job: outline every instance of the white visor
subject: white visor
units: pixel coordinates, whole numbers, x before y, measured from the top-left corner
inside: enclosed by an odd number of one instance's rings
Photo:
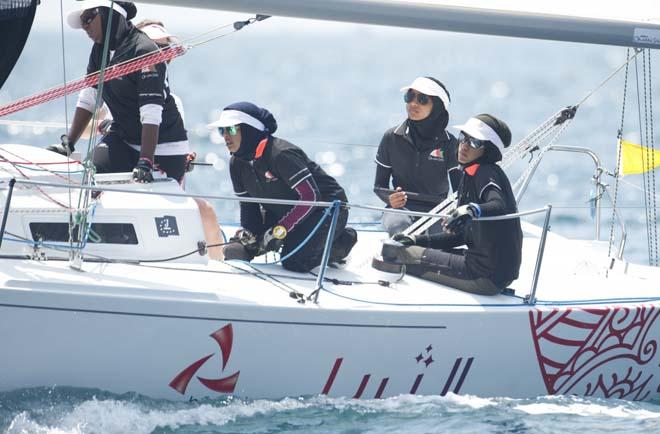
[[[261,131],[265,131],[265,125],[261,121],[246,113],[236,110],[223,110],[218,120],[208,125],[209,128],[225,127],[234,126],[243,123],[251,126]]]
[[[426,95],[433,96],[437,96],[443,103],[446,109],[448,109],[450,104],[450,99],[448,94],[443,87],[438,84],[434,81],[425,77],[418,77],[408,86],[402,87],[400,91],[404,92],[411,88]]]
[[[164,27],[158,24],[150,24],[139,29],[145,33],[148,37],[154,41],[168,40],[174,36],[168,32]]]
[[[104,7],[111,8],[125,18],[127,17],[127,11],[115,2],[114,3],[110,0],[85,0],[77,3],[77,8],[71,11],[67,16],[67,22],[70,27],[76,29],[81,29],[82,27],[80,16],[83,11],[100,7]]]
[[[504,144],[499,136],[489,125],[478,119],[473,117],[468,120],[465,124],[452,126],[455,128],[466,133],[470,136],[480,140],[488,140],[500,148],[504,148]]]

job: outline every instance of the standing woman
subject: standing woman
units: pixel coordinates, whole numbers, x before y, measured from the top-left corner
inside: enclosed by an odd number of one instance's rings
[[[159,169],[175,180],[181,181],[185,173],[186,157],[189,152],[187,135],[182,118],[177,108],[166,81],[166,65],[161,63],[104,83],[102,97],[111,112],[113,121],[109,131],[94,149],[93,161],[98,173],[121,172],[133,171],[133,179],[137,182],[153,182],[153,169]],[[109,26],[109,48],[107,62],[108,67],[158,50],[157,45],[145,34],[134,27],[130,20],[136,15],[137,9],[133,3],[104,0],[88,0],[80,2],[79,8],[69,14],[67,21],[71,28],[83,29],[94,43],[89,59],[87,74],[98,71],[102,63],[106,35]],[[50,150],[67,155],[74,151],[74,147],[82,132],[92,118],[97,96],[97,87],[83,89],[80,93],[76,110],[68,136],[59,145],[49,146]]]
[[[377,194],[391,208],[423,212],[427,212],[445,199],[450,188],[448,177],[448,171],[457,166],[457,140],[453,135],[446,131],[449,115],[450,96],[444,85],[433,77],[418,77],[408,86],[402,88],[408,117],[402,124],[386,131],[381,141],[375,160],[377,164],[374,186]],[[383,226],[390,235],[400,232],[414,222],[414,217],[399,214],[385,213],[383,217]],[[386,189],[390,189],[390,180],[396,192],[389,194],[382,194]],[[439,225],[435,224],[430,230],[439,230]]]
[[[232,155],[230,163],[230,174],[235,194],[240,197],[309,201],[314,202],[348,201],[343,188],[317,164],[309,158],[302,149],[289,142],[271,135],[277,130],[277,123],[273,115],[267,110],[248,102],[238,102],[224,108],[218,120],[208,126],[218,129],[223,136],[228,150]],[[282,247],[283,267],[292,271],[307,272],[321,263],[325,242],[330,225],[330,216],[326,217],[323,223],[314,235],[310,235],[324,214],[324,209],[307,205],[289,205],[241,202],[240,209],[241,229],[224,250],[225,258],[249,260],[268,251],[277,251]],[[352,228],[347,228],[348,210],[342,207],[339,213],[330,261],[341,261],[347,256],[357,240],[357,234]]]

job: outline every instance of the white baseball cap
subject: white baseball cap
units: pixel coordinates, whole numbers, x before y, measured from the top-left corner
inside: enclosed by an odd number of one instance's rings
[[[243,123],[251,126],[260,131],[265,131],[265,125],[258,119],[244,112],[237,110],[223,110],[220,115],[219,119],[207,126],[210,128],[225,127],[234,126]]]
[[[114,9],[114,10],[125,18],[127,17],[127,11],[117,3],[109,0],[85,0],[83,1],[77,2],[77,8],[69,12],[67,16],[67,22],[70,27],[76,29],[81,29],[82,27],[80,16],[83,11],[100,7],[105,7]]]
[[[418,77],[408,86],[403,87],[399,90],[405,92],[412,88],[413,89],[426,95],[438,97],[443,103],[447,110],[450,104],[450,99],[449,95],[445,89],[437,83],[429,78],[423,77]]]
[[[139,29],[147,35],[151,39],[155,41],[163,39],[169,39],[175,37],[170,33],[162,25],[155,23],[153,23],[142,27]]]

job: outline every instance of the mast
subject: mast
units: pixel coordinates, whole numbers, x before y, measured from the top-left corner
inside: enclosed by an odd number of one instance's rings
[[[236,12],[255,13],[278,16],[425,29],[537,39],[645,48],[660,48],[660,24],[588,17],[576,17],[565,15],[554,15],[535,12],[526,12],[446,5],[435,2],[414,2],[402,0],[141,0],[141,2],[174,6],[204,8]],[[498,1],[483,2],[491,7],[496,7]]]

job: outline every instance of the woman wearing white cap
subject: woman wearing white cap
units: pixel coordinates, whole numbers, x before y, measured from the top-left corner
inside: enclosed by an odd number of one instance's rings
[[[235,194],[240,197],[331,202],[336,200],[346,202],[347,198],[343,188],[317,164],[308,158],[304,151],[293,144],[272,135],[277,129],[277,122],[269,111],[248,102],[238,102],[224,108],[218,120],[208,126],[219,129],[225,140],[227,148],[232,155],[230,162],[230,173]],[[251,260],[255,256],[282,248],[283,266],[292,271],[307,272],[320,264],[331,219],[327,218],[318,231],[310,235],[324,214],[324,210],[307,205],[288,205],[241,202],[240,209],[241,229],[224,250],[225,259]],[[352,228],[346,228],[348,209],[342,207],[339,213],[331,257],[331,261],[341,261],[347,256],[357,240],[357,234]]]
[[[94,149],[93,161],[98,173],[133,171],[133,179],[138,182],[151,182],[153,178],[152,171],[157,168],[165,172],[170,177],[180,181],[185,174],[186,158],[189,151],[187,135],[182,118],[171,95],[165,77],[167,67],[163,64],[158,64],[104,83],[102,98],[110,110],[113,120],[110,130]],[[78,3],[79,7],[68,15],[67,21],[71,28],[83,29],[94,43],[86,72],[93,73],[100,69],[106,43],[105,39],[109,26],[108,55],[108,67],[155,51],[159,48],[148,36],[136,29],[130,21],[137,12],[134,3],[105,0],[86,0]],[[50,146],[50,150],[64,154],[70,154],[84,129],[91,119],[96,105],[97,87],[85,89],[80,93],[74,118],[68,135],[60,145]]]
[[[400,126],[387,130],[381,141],[375,160],[377,167],[374,185],[375,191],[388,207],[422,212],[426,212],[445,199],[449,190],[448,171],[457,165],[456,160],[457,143],[455,137],[446,131],[450,101],[450,95],[442,83],[431,77],[419,77],[408,86],[402,88],[408,117]],[[383,225],[390,235],[403,230],[415,220],[411,217],[397,214],[385,213],[383,217]],[[434,225],[431,231],[439,231],[439,225]],[[390,192],[390,180],[396,192]]]
[[[383,249],[383,257],[390,261],[405,264],[408,273],[466,291],[484,295],[495,295],[517,278],[521,262],[522,234],[519,218],[496,221],[480,221],[473,218],[511,214],[517,212],[517,205],[508,178],[496,163],[502,159],[501,148],[508,147],[511,142],[511,134],[507,124],[491,115],[482,114],[469,119],[465,124],[456,126],[460,130],[458,159],[462,173],[456,188],[458,194],[457,207],[444,222],[443,233],[416,236],[399,234],[392,237],[402,245],[386,245]],[[465,244],[468,249],[454,249]]]

